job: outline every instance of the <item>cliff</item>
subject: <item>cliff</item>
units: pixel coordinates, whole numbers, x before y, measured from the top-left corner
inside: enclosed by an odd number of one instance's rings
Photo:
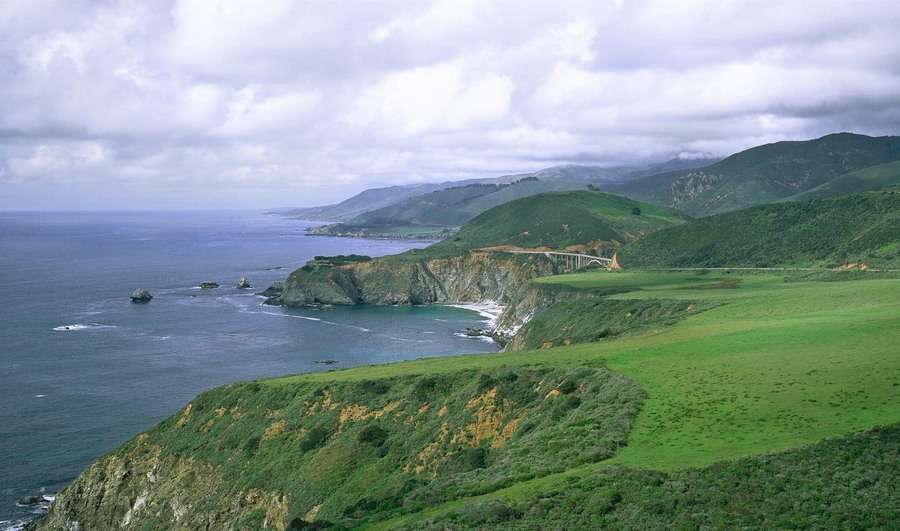
[[[519,299],[527,292],[530,281],[537,277],[558,273],[557,265],[542,255],[516,255],[505,253],[472,252],[462,256],[418,259],[391,257],[376,260],[339,263],[326,259],[314,260],[291,274],[285,283],[282,293],[271,300],[289,306],[300,306],[322,304],[376,304],[383,305],[475,302],[491,300],[508,305]]]
[[[611,457],[626,441],[627,433],[645,395],[633,382],[601,367],[581,367],[553,369],[524,367],[466,370],[365,380],[366,368],[330,375],[310,375],[226,386],[203,393],[178,413],[95,462],[58,495],[47,516],[35,525],[44,530],[141,529],[146,530],[245,529],[292,529],[365,526],[391,517],[420,511],[431,506]]]

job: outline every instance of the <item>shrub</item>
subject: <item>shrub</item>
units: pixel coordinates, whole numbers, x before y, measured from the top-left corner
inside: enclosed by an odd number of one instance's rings
[[[572,380],[566,380],[561,386],[560,384],[559,391],[563,394],[570,394],[577,390],[577,384]]]
[[[255,436],[246,441],[243,447],[244,452],[249,456],[255,454],[259,447],[261,440],[259,436]]]
[[[388,432],[379,426],[374,424],[364,427],[357,436],[357,440],[362,443],[367,443],[373,445],[371,446],[379,447],[383,446],[388,436]]]
[[[387,393],[390,389],[390,384],[384,380],[363,380],[358,383],[358,385],[361,391],[372,394],[381,395]]]
[[[321,426],[318,426],[311,429],[306,435],[306,436],[300,444],[300,449],[304,452],[319,448],[323,446],[330,434],[329,430]]]

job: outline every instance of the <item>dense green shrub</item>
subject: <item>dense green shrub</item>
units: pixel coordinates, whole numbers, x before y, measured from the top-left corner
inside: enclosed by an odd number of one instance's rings
[[[376,447],[382,447],[388,437],[388,432],[379,426],[373,424],[365,427],[358,433],[357,440],[360,442],[370,444]]]

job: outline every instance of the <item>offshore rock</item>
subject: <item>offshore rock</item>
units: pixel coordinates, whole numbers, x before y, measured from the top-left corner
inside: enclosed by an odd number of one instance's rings
[[[197,286],[203,289],[214,289],[219,287],[219,284],[213,281],[204,281],[202,282]]]
[[[237,288],[242,289],[249,289],[252,287],[250,282],[245,277],[241,277],[239,281],[238,280]]]
[[[137,288],[131,294],[130,298],[133,303],[142,304],[148,303],[153,297],[151,293],[147,289],[143,288]]]

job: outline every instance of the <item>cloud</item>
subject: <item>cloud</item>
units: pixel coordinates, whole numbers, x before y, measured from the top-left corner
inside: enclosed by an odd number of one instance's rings
[[[227,0],[177,0],[157,2],[37,0],[5,3],[0,15],[0,185],[5,189],[0,208],[52,203],[59,207],[104,207],[111,198],[129,199],[138,193],[146,206],[192,206],[210,188],[234,192],[216,195],[217,206],[267,206],[275,204],[312,204],[337,199],[371,185],[496,175],[573,162],[611,165],[701,154],[723,155],[766,141],[809,138],[839,130],[891,135],[900,132],[900,7],[890,0],[822,0],[814,9],[788,2],[744,0],[626,1],[565,0],[545,2],[442,0],[411,4],[403,0],[357,3]]]
[[[469,73],[464,63],[459,60],[428,67],[408,70],[387,74],[361,93],[345,120],[352,127],[373,128],[391,136],[409,136],[432,132],[462,129],[501,120],[508,115],[513,84],[509,77],[490,73]]]

